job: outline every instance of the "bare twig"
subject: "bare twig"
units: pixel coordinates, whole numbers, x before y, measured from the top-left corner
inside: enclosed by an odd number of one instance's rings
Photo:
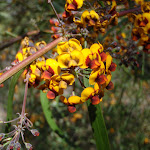
[[[53,5],[51,0],[48,0],[48,4],[49,2],[51,6],[59,22],[61,26],[63,34],[64,36],[64,29],[59,17],[57,12],[56,11],[56,10]]]
[[[27,32],[27,33],[21,36],[19,36],[15,38],[13,38],[10,40],[9,41],[0,43],[0,50],[2,50],[7,47],[8,47],[21,40],[26,36],[37,35],[41,32],[39,30],[35,30],[33,31]]]
[[[119,13],[119,17],[121,17],[127,15],[129,13],[137,12],[137,11],[141,12],[141,7],[137,7],[132,9],[122,11]]]

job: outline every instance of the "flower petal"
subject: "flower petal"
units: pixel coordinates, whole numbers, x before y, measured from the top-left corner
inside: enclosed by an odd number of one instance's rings
[[[109,68],[112,62],[112,58],[111,55],[108,54],[106,60],[106,72],[108,72],[108,68]]]
[[[68,98],[68,103],[71,105],[80,104],[81,102],[81,98],[78,96],[72,96]]]
[[[106,87],[107,90],[112,90],[114,87],[113,83],[110,81],[108,85]]]
[[[94,89],[92,87],[88,87],[84,89],[81,94],[81,101],[83,102],[87,101],[90,97],[94,95]]]
[[[72,85],[73,84],[75,80],[74,79],[74,75],[73,74],[65,73],[61,75],[61,79],[65,81],[66,82],[68,83],[66,84]]]
[[[102,52],[101,54],[100,52],[101,61],[105,62],[103,61],[105,61],[107,57],[106,53]]]
[[[60,74],[61,70],[59,65],[57,61],[51,58],[47,59],[45,64],[46,66],[46,68],[50,73],[55,74]]]
[[[62,96],[60,98],[61,102],[67,105],[68,105],[68,101],[66,97]]]
[[[91,103],[94,105],[96,105],[100,103],[100,99],[99,99],[98,95],[96,95],[91,98]]]
[[[94,43],[90,48],[90,50],[94,53],[99,53],[99,55],[102,51],[103,53],[103,47],[100,43],[98,44],[99,43]]]
[[[51,79],[51,75],[52,76],[50,72],[46,71],[45,70],[42,74],[41,79],[49,79],[47,80]]]
[[[103,75],[99,75],[96,79],[96,82],[101,85],[102,84],[103,84],[108,80],[104,74],[101,74]]]
[[[83,63],[83,55],[81,51],[75,50],[70,53],[71,57],[71,59],[75,60],[78,66],[81,66]]]
[[[117,65],[113,62],[112,62],[109,68],[107,69],[111,71],[112,71],[112,72],[116,70]]]
[[[76,111],[76,107],[74,105],[70,105],[68,106],[68,110],[70,113],[74,113]]]
[[[52,91],[48,91],[47,96],[48,99],[55,99],[56,96],[54,92]]]
[[[71,60],[70,54],[68,53],[64,54],[62,54],[57,57],[58,62],[60,67],[63,68],[68,68],[69,61]]]
[[[59,83],[59,88],[66,89],[67,87],[67,83],[65,81],[61,80]]]

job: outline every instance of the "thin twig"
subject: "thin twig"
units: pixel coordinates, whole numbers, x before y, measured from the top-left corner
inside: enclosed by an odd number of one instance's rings
[[[59,17],[57,12],[56,11],[55,7],[53,5],[51,0],[48,0],[48,4],[49,2],[51,6],[60,24],[62,29],[63,34],[64,36],[64,29]]]
[[[22,107],[22,111],[21,116],[23,116],[24,118],[25,113],[25,109],[27,96],[28,87],[29,79],[29,75],[30,77],[29,73],[27,73],[26,77],[25,81],[26,79],[25,89],[24,98]],[[21,120],[21,122],[22,122],[22,121]]]
[[[141,7],[137,7],[132,9],[122,11],[120,12],[119,13],[118,17],[121,17],[127,15],[128,13],[139,12],[137,11],[141,12]]]
[[[9,41],[0,43],[0,50],[4,50],[3,49],[8,47],[17,42],[23,39],[25,36],[37,35],[42,31],[36,30],[28,32],[21,36],[19,36],[15,38],[13,38],[10,40]]]

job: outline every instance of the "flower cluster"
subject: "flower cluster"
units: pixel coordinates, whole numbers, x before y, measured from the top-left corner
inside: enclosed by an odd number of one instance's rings
[[[117,25],[118,23],[118,14],[116,10],[116,8],[117,4],[115,0],[111,1],[103,2],[96,1],[93,3],[87,8],[87,6],[90,4],[86,1],[80,0],[67,0],[65,5],[65,9],[64,13],[59,15],[59,16],[61,20],[61,25],[60,22],[56,19],[50,19],[50,24],[52,25],[51,29],[53,32],[52,38],[56,39],[57,38],[61,36],[62,36],[63,32],[67,35],[71,37],[77,36],[77,40],[78,38],[82,44],[83,36],[84,34],[84,39],[92,44],[93,40],[93,36],[94,38],[98,37],[99,32],[100,33],[104,34],[108,25]],[[79,10],[85,3],[85,7],[83,10],[79,11]]]
[[[29,143],[25,142],[24,136],[24,132],[26,128],[27,129],[34,135],[32,136],[39,136],[39,134],[38,130],[34,129],[31,129],[31,128],[33,125],[31,121],[26,117],[26,112],[24,115],[20,115],[19,113],[19,117],[13,120],[5,122],[1,121],[0,122],[1,123],[8,123],[13,122],[19,120],[17,124],[18,125],[14,125],[14,130],[10,131],[12,132],[6,133],[0,133],[0,140],[1,144],[0,145],[0,149],[3,149],[4,147],[4,146],[8,145],[6,150],[14,150],[12,149],[20,150],[21,148],[21,144],[19,142],[20,137],[21,137],[23,142],[25,145],[26,149],[31,150],[33,149],[32,145]]]
[[[59,43],[53,52],[52,58],[46,58],[43,56],[34,61],[29,67],[29,69],[24,70],[25,75],[28,71],[30,76],[29,81],[30,86],[33,86],[47,93],[47,99],[54,99],[58,96],[61,96],[60,101],[67,105],[70,112],[75,112],[75,105],[83,103],[89,99],[91,99],[92,104],[97,104],[101,101],[104,94],[104,89],[110,90],[113,89],[113,84],[111,81],[111,72],[116,70],[116,64],[112,60],[111,54],[103,52],[103,47],[100,43],[96,43],[92,44],[90,48],[83,49],[80,43],[77,39],[73,38],[68,41],[62,42]],[[39,42],[34,45],[34,44],[25,38],[24,41],[26,40],[32,45],[28,44],[23,45],[26,42],[22,42],[22,49],[21,51],[17,53],[15,62],[21,61],[34,53],[39,49],[45,46],[45,42]],[[81,94],[81,97],[75,95],[75,90],[72,91],[69,98],[63,97],[64,90],[66,90],[68,86],[73,86],[75,89],[75,84],[78,81],[84,89]],[[89,87],[85,88],[82,79],[85,75],[89,80],[90,85],[94,85],[94,87]],[[40,85],[39,84],[42,80],[44,83]],[[91,76],[87,76],[88,73]]]
[[[22,61],[39,50],[47,45],[46,44],[44,41],[39,42],[35,44],[30,40],[29,39],[28,37],[25,37],[23,41],[22,39],[21,48],[21,50],[16,54],[16,58],[14,62],[12,62],[16,64]],[[46,57],[42,56],[40,57],[31,63],[28,69],[25,69],[23,74],[24,76],[24,78],[29,70],[30,79],[29,77],[29,82],[30,86],[34,86],[35,87],[40,83],[41,79],[41,74],[42,66],[44,66],[45,62],[45,58]]]
[[[143,51],[147,53],[150,53],[150,43],[149,45],[150,41],[150,2],[142,2],[144,1],[140,2],[141,6],[142,14],[135,15],[134,13],[134,27],[132,31],[132,38],[134,41],[138,41],[139,39],[139,45],[143,46]]]

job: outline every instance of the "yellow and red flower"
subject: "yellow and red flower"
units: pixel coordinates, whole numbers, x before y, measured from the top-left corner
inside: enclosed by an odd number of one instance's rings
[[[60,67],[63,68],[68,68],[80,66],[83,64],[83,55],[81,51],[75,50],[69,53],[65,53],[58,56],[57,59],[58,62]]]
[[[82,7],[83,3],[84,0],[66,0],[65,9],[66,11],[70,11],[74,10],[74,11]]]
[[[90,99],[92,104],[94,105],[99,104],[102,100],[103,95],[104,97],[104,92],[102,91],[101,90],[100,86],[96,83],[94,86],[94,88],[90,87],[85,88],[82,92],[81,95],[81,101],[84,102],[85,102],[89,99]]]
[[[73,51],[74,50],[76,50],[81,51],[82,49],[82,47],[80,43],[77,39],[73,38],[68,41],[66,42],[60,42],[57,46],[57,52],[59,55],[65,53],[69,53]]]
[[[68,106],[68,111],[72,113],[76,111],[76,109],[75,105],[80,104],[82,103],[81,98],[78,96],[71,96],[67,99],[66,97],[62,96],[60,98],[61,102]]]

